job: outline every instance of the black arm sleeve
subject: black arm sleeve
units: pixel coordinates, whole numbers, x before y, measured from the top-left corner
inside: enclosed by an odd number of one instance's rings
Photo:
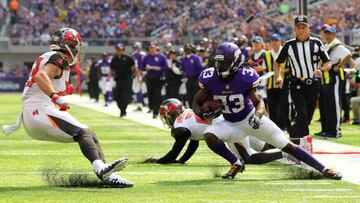
[[[285,61],[288,56],[288,52],[289,44],[291,43],[287,42],[286,42],[282,48],[280,52],[280,53],[276,59],[276,63],[280,64],[284,62],[285,62]]]
[[[185,145],[187,141],[191,135],[190,131],[188,129],[181,127],[179,128],[173,128],[172,130],[172,134],[173,136],[176,140],[172,148],[166,155],[159,159],[158,159],[156,163],[164,164],[169,163],[170,163],[176,160],[177,156],[178,156]]]
[[[46,64],[49,63],[53,64],[59,67],[59,68],[68,70],[70,68],[68,62],[58,53],[54,53],[56,54],[51,55],[47,62],[46,63]]]
[[[184,163],[190,159],[197,149],[199,145],[199,141],[197,140],[190,140],[190,142],[187,148],[187,149],[183,155],[179,160],[181,163]]]

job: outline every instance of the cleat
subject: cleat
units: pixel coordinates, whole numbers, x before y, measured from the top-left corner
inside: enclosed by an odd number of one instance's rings
[[[108,178],[107,180],[103,180],[101,183],[101,186],[104,188],[126,188],[133,187],[133,183],[130,181],[123,178],[116,174],[111,174]]]
[[[300,145],[299,143],[300,147],[301,147],[307,151],[308,153],[313,154],[313,148],[312,137],[308,135],[309,136],[306,136],[302,138],[300,138]]]
[[[234,179],[234,178],[237,174],[238,172],[242,173],[245,169],[245,165],[244,164],[240,165],[236,164],[233,164],[231,167],[231,169],[221,177],[224,179]]]
[[[342,178],[342,174],[338,172],[331,168],[327,168],[329,169],[325,169],[325,171],[323,173],[324,176],[330,179],[337,180],[341,180]]]
[[[112,173],[118,171],[119,171],[126,167],[125,166],[127,162],[128,159],[126,158],[121,158],[123,159],[119,159],[107,165],[101,170],[99,172],[95,172],[99,179],[103,180],[107,180]]]

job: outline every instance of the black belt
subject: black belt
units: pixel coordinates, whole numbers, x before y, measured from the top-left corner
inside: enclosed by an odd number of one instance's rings
[[[317,78],[291,78],[290,81],[293,82],[302,84],[311,85],[314,83],[319,81],[319,79]]]

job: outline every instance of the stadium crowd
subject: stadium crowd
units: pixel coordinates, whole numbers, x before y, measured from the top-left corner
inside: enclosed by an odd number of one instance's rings
[[[116,39],[125,39],[130,42],[135,38],[149,37],[152,31],[165,24],[170,26],[163,34],[165,40],[183,44],[184,37],[191,33],[193,37],[207,36],[211,30],[216,28],[222,33],[227,33],[224,38],[229,38],[238,32],[244,33],[249,38],[255,34],[265,38],[276,32],[283,36],[291,35],[292,27],[278,23],[279,21],[291,24],[293,16],[288,14],[290,0],[282,0],[270,1],[266,0],[252,1],[245,1],[229,0],[225,1],[215,0],[209,0],[203,5],[200,0],[172,1],[168,0],[164,2],[159,0],[153,1],[143,0],[129,1],[109,0],[85,1],[36,1],[24,0],[21,4],[11,30],[11,37],[14,43],[25,44],[30,42],[34,44],[47,44],[50,38],[49,32],[59,27],[73,27],[81,31],[82,37],[94,39],[93,44],[116,44]],[[336,25],[339,31],[352,29],[358,27],[359,15],[357,11],[360,6],[355,0],[350,0],[343,2],[338,2],[327,5],[321,5],[321,9],[315,8],[309,11],[311,18],[313,31],[320,32],[321,27],[324,23]],[[247,24],[246,20],[249,16],[280,8],[283,4],[287,9],[278,9],[278,14],[273,18],[277,21],[269,20]],[[190,14],[190,21],[182,17],[177,23],[173,19],[186,11]],[[339,10],[344,11],[342,15],[337,15]]]

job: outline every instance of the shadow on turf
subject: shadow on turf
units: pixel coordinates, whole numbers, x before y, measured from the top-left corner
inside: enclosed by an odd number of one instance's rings
[[[220,168],[212,168],[212,172],[213,176],[212,178],[204,179],[191,180],[173,181],[159,181],[155,183],[160,185],[167,186],[172,186],[195,185],[205,185],[217,183],[235,184],[239,182],[252,182],[250,183],[259,182],[273,181],[286,180],[316,180],[324,178],[322,174],[316,171],[303,168],[295,167],[285,168],[283,177],[275,177],[271,176],[271,178],[264,178],[264,177],[257,179],[242,178],[241,175],[243,174],[238,174],[237,178],[231,180],[227,180],[221,179],[222,173],[219,172]],[[246,174],[246,171],[243,173]]]

